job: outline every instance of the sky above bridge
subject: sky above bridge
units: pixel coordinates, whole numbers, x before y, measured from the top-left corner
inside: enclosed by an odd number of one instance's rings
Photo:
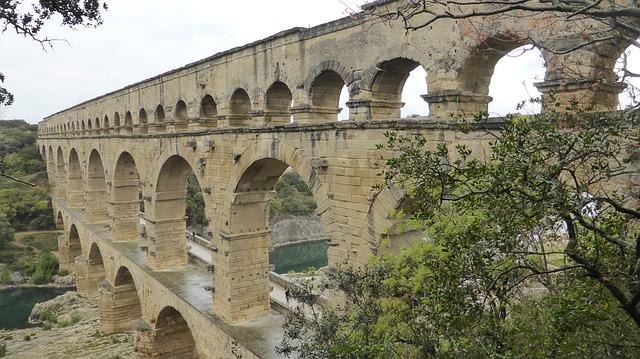
[[[104,23],[100,28],[71,30],[57,26],[57,19],[52,20],[41,33],[52,39],[65,39],[52,42],[53,48],[11,33],[0,34],[0,70],[6,77],[4,86],[15,95],[15,102],[11,107],[0,109],[0,119],[24,119],[31,123],[37,123],[47,116],[76,104],[226,50],[255,41],[294,27],[311,27],[346,16],[364,2],[363,0],[253,0],[243,1],[159,0],[106,0],[110,9],[104,13]],[[544,69],[537,49],[519,56],[503,58],[496,68],[489,94],[494,98],[489,109],[495,115],[515,111],[516,103],[537,94],[532,83],[544,80]],[[419,68],[410,76],[403,93],[403,117],[414,114],[427,115],[427,104],[418,96],[427,93],[424,69]]]

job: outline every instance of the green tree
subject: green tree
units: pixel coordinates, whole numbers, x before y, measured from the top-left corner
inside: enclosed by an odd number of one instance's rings
[[[276,184],[275,189],[276,194],[270,203],[270,219],[272,222],[287,216],[304,216],[313,214],[317,207],[317,203],[313,197],[311,192],[307,185],[297,173],[293,171],[285,171]]]
[[[1,246],[5,243],[13,240],[14,238],[14,234],[15,232],[11,224],[7,218],[5,213],[0,212],[0,246]]]
[[[285,325],[285,339],[279,347],[280,353],[322,358],[493,357],[501,358],[538,357],[637,357],[640,325],[640,216],[638,190],[640,130],[636,113],[590,113],[574,107],[549,111],[532,117],[506,119],[498,132],[484,130],[486,117],[461,125],[460,131],[480,131],[491,137],[489,155],[477,154],[462,144],[451,148],[445,143],[433,145],[420,136],[404,137],[395,132],[387,133],[388,143],[380,146],[394,151],[398,156],[386,159],[383,174],[387,185],[401,187],[406,193],[397,216],[422,225],[425,239],[399,256],[387,255],[357,269],[345,267],[330,275],[323,287],[347,298],[345,306],[324,310],[322,314],[305,320],[301,310],[288,318]],[[295,295],[311,306],[318,295],[305,290]]]
[[[40,255],[35,272],[31,278],[31,282],[38,285],[41,284],[45,284],[50,282],[52,277],[58,272],[59,263],[57,258],[49,252],[42,252]]]

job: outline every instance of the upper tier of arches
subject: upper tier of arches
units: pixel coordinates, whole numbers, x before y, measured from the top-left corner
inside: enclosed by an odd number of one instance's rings
[[[345,86],[348,92],[349,121],[398,119],[401,115],[403,89],[410,72],[419,66],[428,73],[420,94],[431,117],[447,118],[451,115],[470,114],[485,111],[491,99],[488,88],[497,61],[511,50],[526,44],[539,46],[546,65],[545,79],[537,86],[543,94],[553,92],[557,96],[576,97],[598,109],[616,109],[617,95],[623,87],[617,81],[614,71],[615,60],[629,44],[600,43],[574,52],[558,54],[545,50],[576,40],[570,30],[559,34],[540,26],[534,15],[515,22],[501,21],[485,31],[469,32],[467,23],[445,19],[435,26],[407,33],[401,26],[367,23],[365,18],[343,19],[308,29],[292,29],[266,39],[225,52],[88,101],[48,117],[40,125],[40,135],[67,135],[88,136],[168,133],[226,128],[318,123],[336,121],[341,110],[340,93]]]

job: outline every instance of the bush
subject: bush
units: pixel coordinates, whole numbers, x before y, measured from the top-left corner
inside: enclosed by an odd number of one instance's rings
[[[6,343],[2,342],[0,344],[0,357],[4,357],[5,356],[7,352]]]
[[[31,340],[31,336],[28,334],[27,333],[24,337],[24,341],[29,341]]]
[[[35,272],[31,280],[33,284],[44,284],[50,282],[53,275],[57,273],[59,265],[58,259],[54,255],[49,252],[41,252],[39,260]]]

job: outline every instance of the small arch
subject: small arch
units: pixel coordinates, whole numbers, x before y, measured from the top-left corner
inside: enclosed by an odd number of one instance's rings
[[[401,117],[401,109],[404,104],[402,101],[402,94],[405,83],[409,77],[410,73],[421,64],[413,60],[405,58],[395,58],[390,60],[382,62],[376,65],[378,70],[375,75],[371,83],[371,89],[374,106],[371,110],[371,117],[375,119],[393,118],[397,118]]]
[[[117,128],[121,126],[120,117],[119,113],[117,112],[114,113],[113,122],[114,122],[113,125],[116,129]]]
[[[55,228],[60,230],[64,230],[64,219],[61,212],[59,211],[58,210],[57,215],[55,218]]]
[[[59,242],[58,254],[59,258],[59,264],[60,268],[70,270],[68,271],[74,272],[76,271],[75,262],[75,258],[82,255],[82,246],[79,234],[77,228],[75,224],[71,224],[70,226],[68,235],[66,236],[66,240]],[[58,217],[61,217],[61,214],[59,213]]]
[[[92,120],[90,119],[87,120],[88,130],[92,130],[93,128],[92,124]]]
[[[314,80],[311,86],[311,99],[313,108],[319,112],[319,119],[334,121],[337,120],[340,110],[340,98],[342,91],[346,84],[342,77],[337,72],[330,70],[325,70],[318,75]]]
[[[212,119],[217,116],[217,107],[216,103],[211,95],[207,95],[205,96],[204,96],[201,102],[200,112],[200,116],[206,119]]]
[[[188,117],[187,107],[185,102],[183,100],[179,100],[176,104],[175,109],[175,114],[174,118],[176,123],[183,123],[187,121]]]
[[[81,130],[84,131],[85,131],[85,122],[86,121],[82,120],[81,125]]]
[[[290,109],[292,102],[292,95],[290,90],[287,85],[282,82],[278,81],[270,86],[266,93],[266,102],[265,106],[266,114],[266,122],[276,125],[281,125],[290,123]]]
[[[146,125],[148,121],[147,116],[146,110],[143,107],[139,112],[139,120],[140,124],[145,125]]]
[[[95,119],[95,125],[96,129],[101,129],[100,122],[99,118],[97,116]]]
[[[108,116],[105,115],[104,118],[103,124],[104,128],[109,128],[110,124],[109,125],[109,120]]]
[[[246,91],[241,88],[237,88],[234,92],[231,97],[230,101],[229,112],[229,121],[231,126],[236,125],[240,126],[248,124],[250,118],[251,104],[250,98]]]
[[[127,132],[131,132],[133,124],[132,116],[130,111],[126,111],[125,116],[124,125],[125,129]]]
[[[155,122],[156,124],[160,124],[164,123],[165,119],[165,114],[164,109],[162,105],[158,105],[156,108],[155,113]]]

